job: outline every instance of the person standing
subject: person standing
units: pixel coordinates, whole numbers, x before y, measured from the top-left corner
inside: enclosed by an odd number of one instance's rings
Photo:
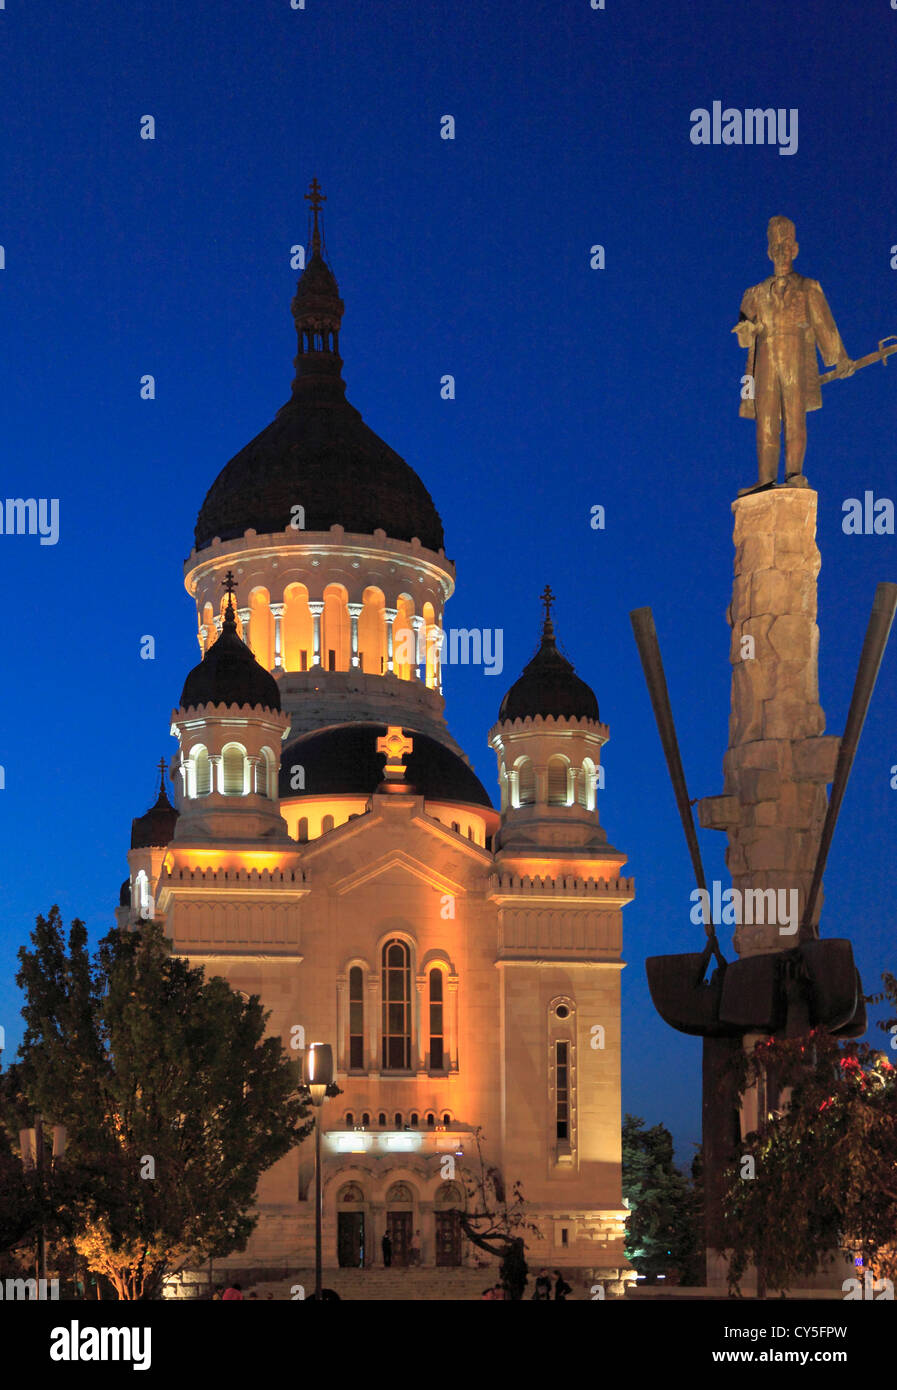
[[[392,1242],[389,1234],[387,1230],[382,1237],[381,1244],[384,1268],[391,1268],[392,1252]]]
[[[555,1270],[556,1281],[554,1292],[554,1299],[558,1301],[566,1301],[567,1297],[572,1291],[572,1287],[565,1280],[562,1274],[559,1270]]]
[[[222,1296],[222,1301],[243,1301],[243,1295],[240,1283],[235,1282],[225,1290]]]
[[[421,1262],[421,1245],[420,1232],[419,1229],[414,1232],[410,1245],[410,1264],[413,1266],[419,1266]]]

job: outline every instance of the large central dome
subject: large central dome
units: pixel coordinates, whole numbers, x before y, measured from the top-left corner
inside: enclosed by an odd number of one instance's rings
[[[299,340],[293,395],[273,420],[223,468],[204,500],[195,529],[196,549],[207,547],[216,536],[227,541],[241,536],[250,528],[261,534],[280,533],[295,525],[296,506],[304,508],[304,531],[326,531],[338,523],[348,532],[371,536],[380,527],[391,538],[407,542],[417,537],[425,548],[437,552],[445,547],[442,523],[428,491],[413,469],[365,424],[359,412],[346,400],[339,353],[339,335],[343,306],[335,277],[323,257],[316,208],[311,254],[291,306]]]
[[[410,542],[415,536],[432,552],[445,548],[442,522],[428,491],[413,469],[365,424],[359,412],[346,401],[318,403],[311,399],[293,397],[268,426],[227,464],[209,490],[199,514],[195,530],[196,549],[203,549],[218,535],[223,541],[241,536],[251,527],[261,534],[282,532],[290,526],[296,503],[304,507],[306,531],[325,531],[338,522],[348,532],[370,535],[380,527],[392,538]]]

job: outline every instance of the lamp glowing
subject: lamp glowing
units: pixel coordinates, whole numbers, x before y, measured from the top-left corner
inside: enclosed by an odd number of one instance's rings
[[[321,1106],[327,1089],[333,1080],[333,1062],[331,1045],[323,1043],[313,1043],[308,1047],[306,1069],[306,1083],[310,1090],[312,1105]]]

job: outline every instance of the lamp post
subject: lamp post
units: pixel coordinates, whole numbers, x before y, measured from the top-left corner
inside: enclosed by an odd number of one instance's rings
[[[306,1083],[310,1092],[311,1102],[316,1108],[315,1127],[315,1299],[320,1302],[322,1298],[322,1181],[321,1132],[322,1110],[326,1092],[333,1079],[333,1062],[331,1045],[322,1043],[311,1043],[308,1050],[306,1068]]]

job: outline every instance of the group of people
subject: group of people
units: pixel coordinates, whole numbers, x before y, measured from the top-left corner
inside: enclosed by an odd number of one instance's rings
[[[243,1301],[244,1297],[241,1284],[237,1281],[227,1286],[220,1284],[216,1285],[211,1295],[211,1301]],[[248,1294],[248,1300],[258,1300],[258,1294],[253,1291]],[[273,1301],[274,1294],[268,1293],[265,1299]]]
[[[532,1299],[541,1301],[553,1299],[565,1302],[573,1288],[564,1278],[560,1270],[554,1270],[554,1288],[552,1293],[552,1276],[547,1269],[541,1269],[536,1279]],[[499,1283],[484,1290],[481,1297],[481,1301],[506,1301],[510,1299],[510,1295],[504,1285]]]

